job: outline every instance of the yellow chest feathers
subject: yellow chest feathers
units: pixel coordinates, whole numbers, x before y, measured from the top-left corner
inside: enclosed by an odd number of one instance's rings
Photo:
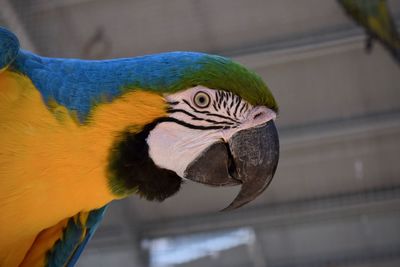
[[[107,161],[109,150],[118,134],[129,126],[135,125],[139,127],[147,124],[160,117],[165,116],[166,106],[164,98],[158,94],[141,91],[132,91],[123,95],[110,103],[96,106],[90,116],[88,123],[79,126],[65,107],[53,103],[48,107],[44,104],[41,95],[28,78],[12,72],[6,71],[0,74],[0,212],[9,216],[1,216],[0,223],[26,224],[27,230],[35,231],[46,225],[53,225],[62,219],[73,215],[82,210],[89,210],[100,207],[116,198],[109,190],[106,174]],[[14,225],[14,234],[24,225]],[[36,223],[32,223],[32,218],[42,218]],[[7,235],[0,230],[0,236]],[[1,227],[6,230],[11,234],[9,228]]]

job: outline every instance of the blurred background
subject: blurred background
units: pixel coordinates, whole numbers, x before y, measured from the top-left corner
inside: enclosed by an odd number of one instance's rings
[[[179,193],[162,203],[149,203],[135,196],[111,204],[105,219],[79,261],[78,266],[193,267],[202,266],[217,267],[290,267],[295,266],[328,267],[400,267],[400,67],[381,45],[376,42],[371,53],[365,51],[365,33],[344,12],[336,0],[168,0],[0,0],[0,24],[13,30],[19,37],[24,48],[46,56],[97,59],[135,56],[166,51],[187,50],[215,53],[233,58],[261,75],[273,92],[280,106],[280,113],[277,121],[281,144],[281,158],[275,178],[264,194],[249,205],[234,212],[218,212],[234,198],[239,188],[211,188],[188,181]],[[400,27],[400,1],[387,1],[395,20]]]

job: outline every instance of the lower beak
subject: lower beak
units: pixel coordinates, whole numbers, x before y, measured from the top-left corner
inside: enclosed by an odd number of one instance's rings
[[[185,172],[185,177],[191,180],[213,186],[217,186],[242,185],[240,192],[230,205],[223,210],[231,210],[239,207],[253,200],[265,190],[271,181],[275,173],[278,164],[279,156],[279,140],[277,130],[272,120],[264,124],[251,128],[242,130],[234,134],[227,143],[221,142],[215,143],[205,151],[194,161],[189,165]]]

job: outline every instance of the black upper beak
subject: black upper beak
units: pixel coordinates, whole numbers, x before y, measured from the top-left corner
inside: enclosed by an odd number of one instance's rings
[[[185,172],[185,177],[194,181],[214,186],[224,186],[242,184],[240,192],[230,205],[223,210],[229,210],[237,208],[253,200],[265,190],[271,181],[275,173],[278,164],[279,156],[279,140],[277,130],[273,121],[273,119],[262,125],[240,131],[234,134],[227,143],[219,142],[212,145],[205,151],[193,162],[188,167]]]

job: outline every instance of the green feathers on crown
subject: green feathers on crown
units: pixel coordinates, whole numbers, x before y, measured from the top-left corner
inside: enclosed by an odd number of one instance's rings
[[[269,89],[263,81],[258,75],[239,64],[229,59],[223,57],[212,55],[202,54],[203,56],[195,63],[198,64],[198,68],[189,68],[178,83],[172,84],[169,91],[176,92],[193,86],[200,85],[214,89],[229,91],[238,95],[253,105],[264,105],[278,112],[278,106],[272,94]]]

